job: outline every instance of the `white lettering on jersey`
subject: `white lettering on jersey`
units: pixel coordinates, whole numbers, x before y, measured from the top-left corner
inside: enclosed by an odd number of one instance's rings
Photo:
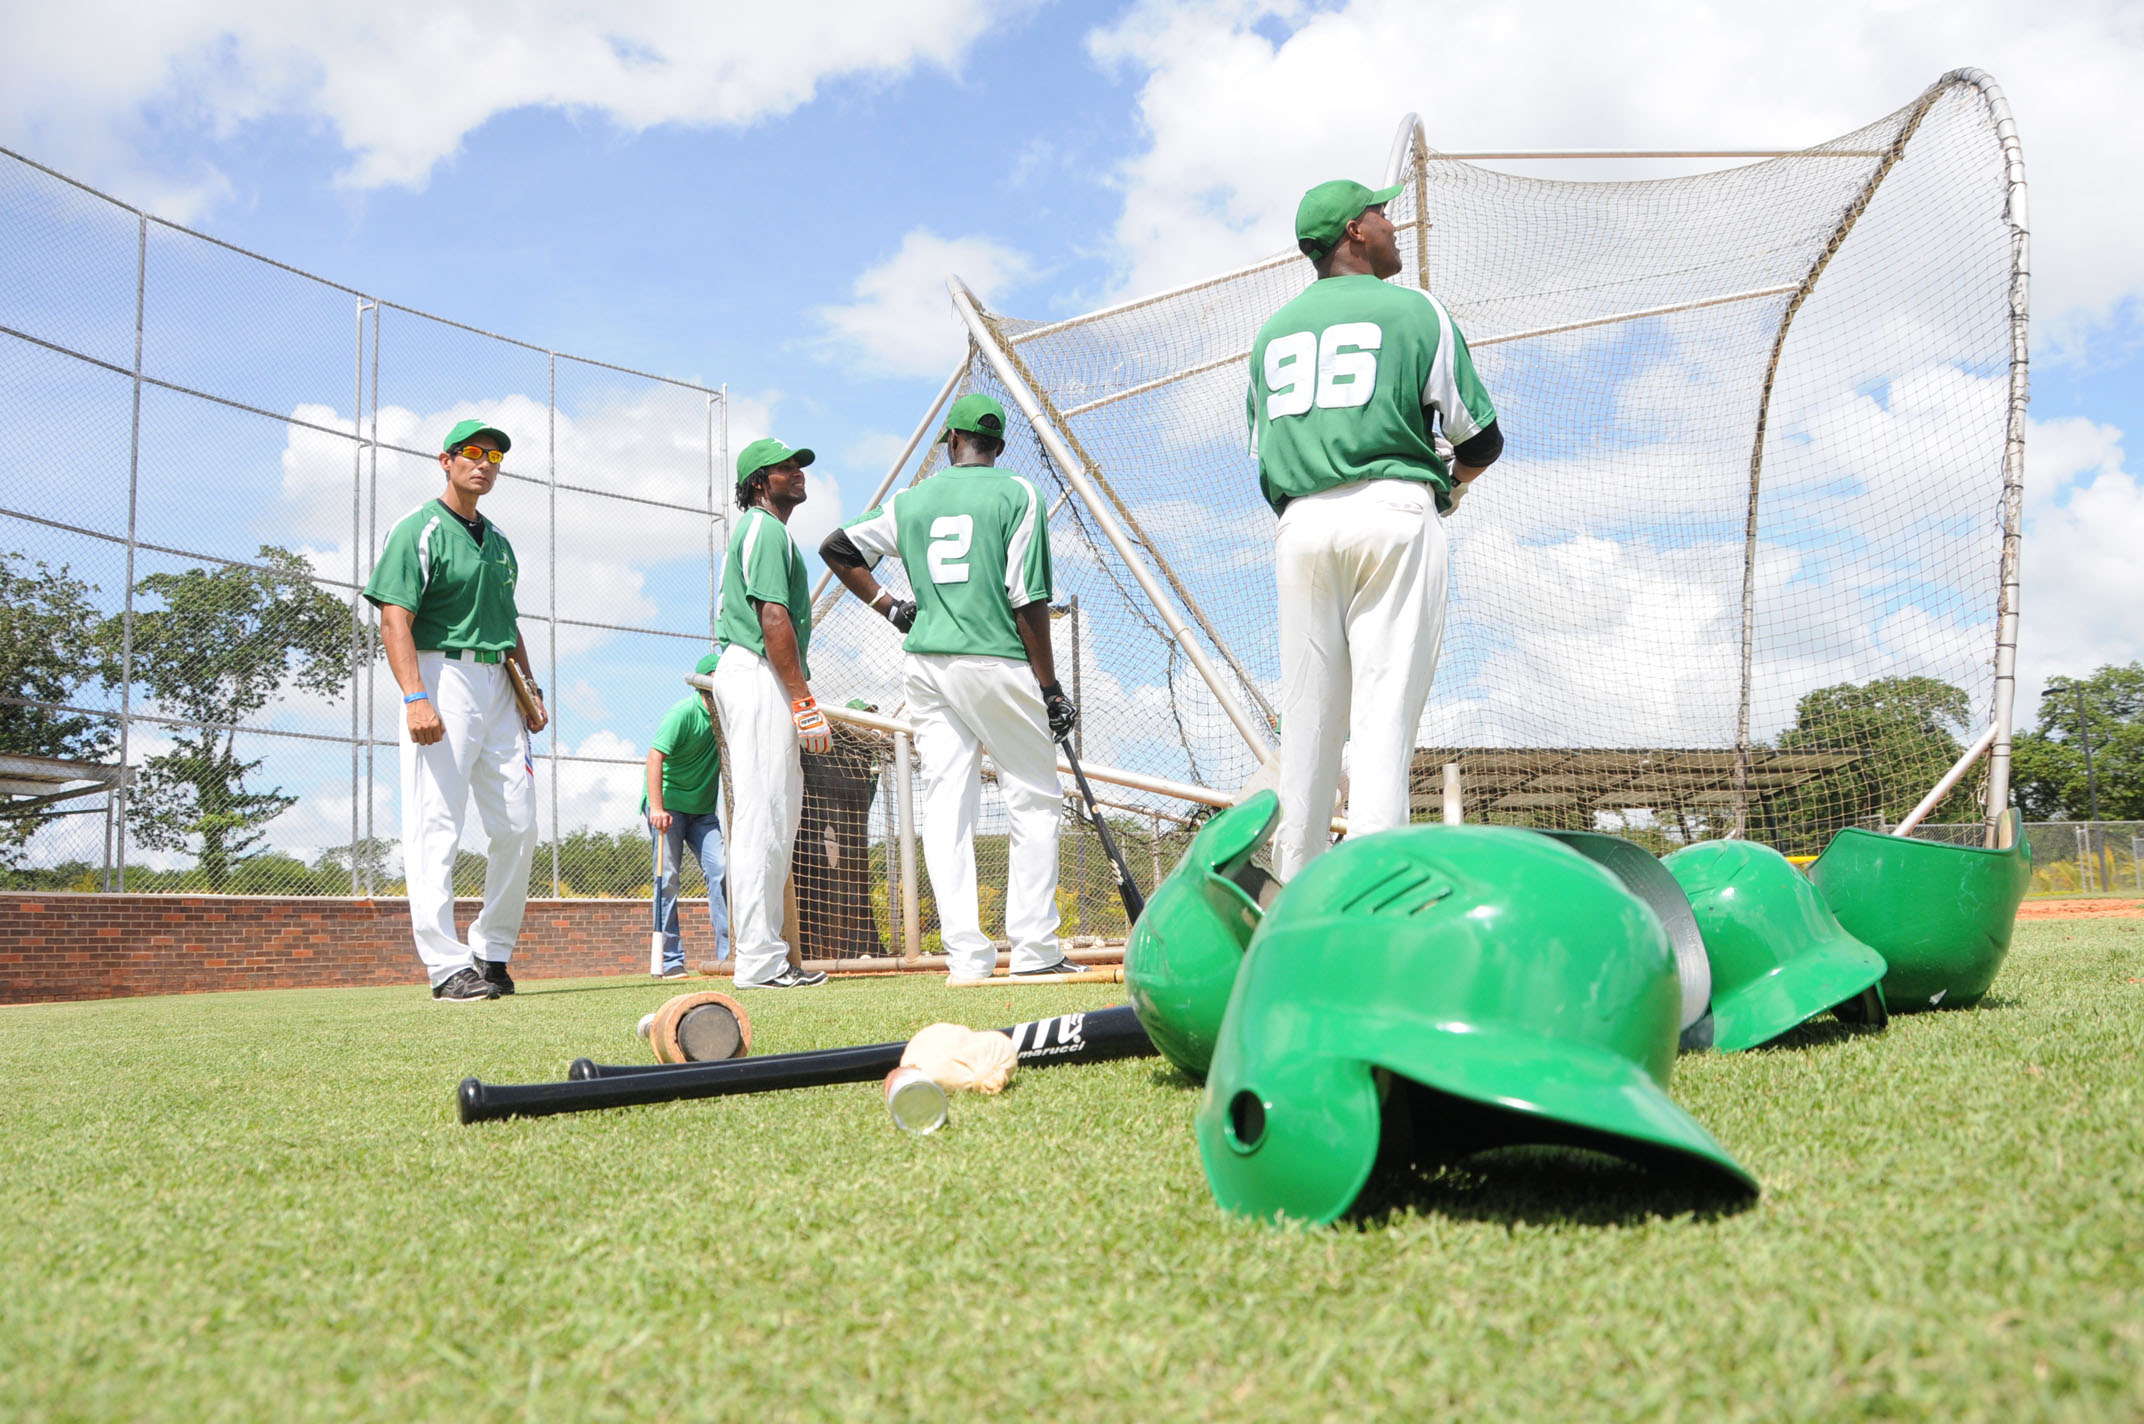
[[[930,529],[930,543],[927,553],[927,563],[932,582],[938,584],[964,583],[969,580],[969,568],[965,560],[973,539],[973,518],[968,514],[941,516],[933,520]]]
[[[1372,322],[1347,322],[1328,327],[1319,337],[1316,403],[1319,408],[1342,409],[1368,405],[1376,388],[1377,353],[1383,340],[1380,326]]]
[[[1311,383],[1317,348],[1316,342],[1310,332],[1298,332],[1270,341],[1264,356],[1265,380],[1269,391],[1266,414],[1268,421],[1307,412],[1312,408],[1313,398]]]
[[[1264,353],[1264,376],[1268,391],[1266,411],[1268,421],[1303,414],[1314,408],[1345,409],[1368,405],[1374,394],[1377,376],[1377,354],[1382,344],[1382,328],[1375,322],[1343,322],[1327,328],[1321,333],[1297,332],[1270,341]]]

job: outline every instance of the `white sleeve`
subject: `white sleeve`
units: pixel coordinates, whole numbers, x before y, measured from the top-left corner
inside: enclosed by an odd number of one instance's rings
[[[894,509],[902,490],[889,497],[878,509],[870,511],[844,527],[851,541],[866,561],[866,567],[875,568],[881,559],[891,556],[898,559],[898,525]]]

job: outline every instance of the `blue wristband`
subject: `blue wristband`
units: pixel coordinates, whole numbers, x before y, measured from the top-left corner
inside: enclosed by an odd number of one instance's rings
[[[427,691],[421,691],[416,693],[406,695],[403,699],[404,704],[407,705],[419,700],[428,700],[429,695]]]

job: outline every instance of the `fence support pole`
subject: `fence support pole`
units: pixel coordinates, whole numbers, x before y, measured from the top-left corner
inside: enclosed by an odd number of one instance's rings
[[[1446,762],[1442,769],[1442,821],[1449,826],[1463,824],[1463,794],[1461,765],[1457,762]]]
[[[905,731],[894,735],[896,804],[897,810],[902,926],[905,959],[916,960],[921,958],[920,895],[917,875],[913,794],[913,762],[911,738]]]
[[[363,769],[363,750],[360,743],[363,672],[362,553],[364,323],[367,304],[361,297],[356,303],[353,351],[353,432],[352,513],[350,562],[353,588],[350,604],[351,628],[350,649],[351,735],[350,894],[355,899],[360,893],[361,834],[360,815],[360,781]]]
[[[547,352],[547,443],[550,553],[546,581],[549,594],[549,638],[548,679],[551,719],[547,728],[550,738],[550,792],[552,821],[551,854],[553,881],[552,899],[562,898],[562,877],[560,860],[559,791],[560,739],[557,718],[563,702],[558,693],[557,546],[556,373],[556,352]]]
[[[127,770],[130,765],[131,695],[135,615],[134,596],[138,542],[138,501],[146,271],[146,243],[148,218],[141,214],[138,227],[136,300],[124,602],[122,620],[120,767],[116,837],[116,889],[123,894],[126,888],[126,849],[129,788]]]

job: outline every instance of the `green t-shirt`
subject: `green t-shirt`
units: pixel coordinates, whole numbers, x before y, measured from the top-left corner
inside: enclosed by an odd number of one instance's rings
[[[1052,598],[1052,566],[1046,507],[1033,483],[1016,473],[991,467],[948,467],[846,525],[848,535],[872,567],[887,555],[898,557],[908,571],[918,617],[902,644],[909,652],[1027,658],[1012,615],[1015,609]]]
[[[807,653],[812,623],[809,590],[802,558],[782,521],[763,508],[746,510],[732,534],[725,560],[717,622],[717,644],[723,648],[736,643],[764,657],[766,650],[758,614],[750,600],[784,604],[794,625],[801,673],[808,680],[810,675]]]
[[[430,500],[394,525],[363,594],[375,606],[394,605],[413,612],[413,643],[418,650],[461,649],[508,651],[519,642],[514,595],[519,568],[509,541],[496,524],[485,523],[481,545],[439,500]]]
[[[1320,279],[1277,312],[1260,330],[1251,353],[1247,405],[1251,452],[1259,461],[1262,492],[1277,511],[1291,499],[1367,479],[1407,479],[1431,483],[1442,494],[1450,488],[1449,472],[1432,439],[1431,412],[1435,412],[1445,439],[1455,446],[1473,437],[1497,418],[1458,328],[1441,304],[1426,292],[1361,274]]]
[[[712,721],[700,694],[696,692],[680,700],[667,711],[652,740],[651,749],[664,754],[661,785],[665,809],[675,813],[704,814],[718,809],[719,750]],[[644,815],[649,808],[644,785],[640,809]]]

